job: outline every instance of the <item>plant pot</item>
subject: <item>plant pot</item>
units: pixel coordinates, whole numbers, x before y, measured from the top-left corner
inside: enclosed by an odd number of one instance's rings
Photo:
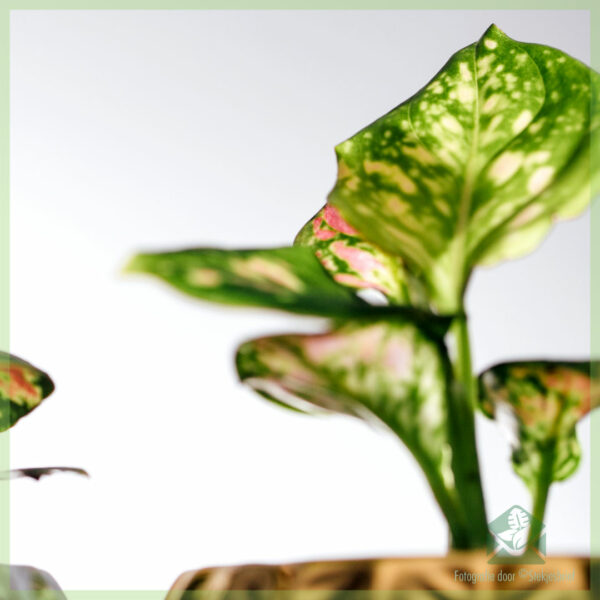
[[[302,591],[317,590],[336,592],[343,590],[371,590],[375,591],[426,590],[443,592],[476,591],[520,591],[519,600],[529,597],[528,592],[547,590],[555,592],[563,599],[566,591],[582,591],[581,597],[588,597],[584,592],[590,588],[590,559],[578,557],[548,557],[543,565],[512,564],[508,565],[488,564],[489,556],[482,552],[461,553],[454,552],[444,557],[388,558],[357,560],[334,560],[275,565],[250,565],[208,568],[183,573],[173,585],[166,600],[192,600],[194,591],[256,590]],[[327,600],[329,595],[320,595],[318,600]],[[244,595],[235,595],[238,600]],[[436,593],[435,598],[444,597]],[[411,597],[403,594],[402,599]],[[211,599],[219,596],[210,595]]]

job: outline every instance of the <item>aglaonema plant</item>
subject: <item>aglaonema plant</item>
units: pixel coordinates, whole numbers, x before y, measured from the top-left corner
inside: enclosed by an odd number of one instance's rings
[[[575,434],[575,422],[598,403],[590,362],[529,362],[498,365],[478,377],[473,373],[464,295],[472,272],[479,265],[492,265],[535,249],[555,220],[578,215],[600,188],[600,171],[590,160],[598,145],[600,76],[564,52],[550,47],[514,41],[492,25],[479,40],[454,54],[429,83],[408,100],[336,147],[339,175],[324,207],[300,230],[292,247],[234,251],[203,248],[136,255],[127,270],[155,275],[190,296],[216,302],[267,307],[331,318],[330,331],[314,335],[284,335],[251,340],[238,349],[236,363],[240,378],[267,399],[303,412],[336,412],[383,424],[403,441],[420,465],[448,522],[453,548],[483,548],[488,534],[476,444],[474,416],[479,407],[492,419],[501,414],[511,415],[514,469],[532,491],[535,517],[542,520],[550,483],[567,478],[576,468],[580,453]]]

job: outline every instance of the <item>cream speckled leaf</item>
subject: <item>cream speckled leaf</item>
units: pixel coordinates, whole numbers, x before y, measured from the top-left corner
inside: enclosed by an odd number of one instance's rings
[[[443,342],[426,333],[408,319],[396,318],[392,320],[353,320],[328,333],[316,335],[286,335],[256,339],[242,345],[238,351],[236,363],[241,380],[270,400],[306,412],[330,412],[346,414],[371,422],[384,424],[402,439],[424,470],[439,503],[453,526],[459,528],[466,518],[457,502],[450,441],[452,419],[449,415],[449,364]],[[455,543],[461,532],[454,531]]]
[[[461,307],[464,290],[474,265],[493,262],[531,249],[550,225],[552,218],[572,215],[585,206],[590,196],[589,158],[590,108],[592,75],[591,69],[557,49],[513,41],[492,25],[478,42],[457,52],[427,86],[417,94],[336,148],[338,159],[338,180],[328,199],[360,234],[389,253],[402,256],[427,284],[431,297],[440,310],[451,312]]]
[[[349,289],[334,282],[327,274],[310,249],[301,247],[247,250],[223,250],[211,248],[191,249],[171,252],[140,254],[134,257],[125,270],[155,275],[179,290],[193,297],[220,303],[275,308],[297,313],[336,316],[351,314],[370,307]]]
[[[54,384],[48,375],[29,363],[15,356],[4,352],[0,352],[0,432],[12,427],[21,418],[36,408],[46,398],[54,391]]]
[[[294,244],[312,248],[322,265],[338,283],[356,289],[373,289],[384,294],[390,303],[416,305],[421,303],[416,286],[411,284],[410,277],[399,257],[390,255],[360,237],[354,228],[344,221],[337,209],[329,205],[325,205],[301,230],[296,237]]]
[[[591,375],[592,365],[588,362],[569,362],[530,361],[499,364],[485,371],[480,377],[480,399],[483,412],[488,416],[502,421],[510,437],[513,448],[513,465],[516,472],[532,490],[539,483],[543,452],[550,450],[553,454],[551,477],[553,481],[566,479],[575,471],[579,463],[581,452],[575,429],[578,420],[600,404],[600,381]],[[597,362],[593,363],[594,374],[600,366]]]

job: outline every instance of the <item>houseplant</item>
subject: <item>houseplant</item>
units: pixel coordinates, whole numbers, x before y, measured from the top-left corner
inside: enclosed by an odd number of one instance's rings
[[[53,381],[48,374],[24,360],[4,352],[0,352],[0,433],[5,432],[12,427],[22,418],[38,407],[55,389]],[[0,565],[0,597],[10,600],[64,600],[64,596],[56,582],[47,572],[32,567]],[[83,469],[70,467],[45,467],[41,468],[26,468],[0,472],[0,485],[6,485],[6,480],[21,477],[27,477],[38,480],[42,477],[59,472],[71,472],[83,475],[88,475]]]
[[[473,270],[479,265],[489,265],[533,251],[556,219],[573,217],[583,210],[600,185],[600,171],[591,159],[598,149],[600,75],[554,47],[516,42],[492,25],[477,42],[457,52],[425,87],[408,100],[336,147],[339,177],[323,208],[301,229],[292,247],[254,250],[220,250],[212,248],[137,254],[128,265],[128,271],[153,274],[190,296],[215,302],[272,308],[330,318],[332,328],[325,334],[276,336],[248,341],[237,350],[236,365],[241,380],[271,401],[302,412],[338,412],[382,424],[402,440],[418,462],[447,521],[453,551],[485,549],[489,534],[475,441],[474,414],[480,409],[491,418],[508,413],[513,423],[513,465],[532,493],[531,526],[502,531],[510,549],[536,552],[550,484],[568,478],[577,467],[580,453],[574,430],[577,420],[598,405],[597,363],[536,360],[498,364],[476,377],[472,369],[464,294]]]

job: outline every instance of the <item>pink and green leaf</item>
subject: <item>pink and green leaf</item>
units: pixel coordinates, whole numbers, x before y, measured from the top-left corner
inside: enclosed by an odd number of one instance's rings
[[[12,427],[21,418],[33,410],[47,397],[54,391],[54,384],[48,375],[26,361],[6,353],[0,351],[0,432]]]
[[[361,236],[389,254],[402,257],[410,269],[422,276],[434,305],[445,313],[461,309],[464,291],[473,268],[479,264],[491,264],[534,248],[554,220],[579,213],[598,190],[600,179],[597,172],[589,173],[590,140],[597,145],[598,101],[598,75],[572,57],[554,48],[514,41],[492,25],[479,41],[457,52],[424,89],[337,147],[338,180],[327,200]]]
[[[158,277],[187,295],[200,299],[226,304],[254,306],[280,309],[297,313],[330,316],[340,316],[362,310],[369,306],[350,290],[334,282],[325,271],[310,249],[301,247],[252,250],[224,250],[205,248],[160,253],[140,254],[133,258],[126,270],[130,272],[147,273]]]
[[[414,290],[412,301],[409,284],[409,277],[400,258],[390,255],[362,238],[341,216],[338,210],[330,205],[326,205],[299,231],[294,244],[312,248],[320,262],[336,282],[357,290],[366,289],[373,289],[384,294],[390,303],[399,304],[417,304]]]
[[[539,481],[543,455],[550,447],[553,453],[552,482],[567,479],[577,469],[581,453],[576,434],[576,425],[579,420],[600,404],[600,381],[596,375],[598,363],[580,362],[527,361],[529,362],[502,363],[491,368],[480,375],[480,404],[483,411],[488,417],[503,421],[513,445],[513,468],[531,489],[535,488]]]
[[[459,539],[461,522],[465,517],[460,506],[452,473],[453,459],[450,439],[449,412],[448,358],[442,342],[424,331],[408,318],[395,318],[391,320],[367,319],[350,321],[327,333],[316,335],[285,335],[255,339],[244,344],[238,350],[236,362],[240,380],[268,399],[307,413],[339,413],[383,425],[400,437],[423,468],[439,503],[455,530],[453,535]]]

